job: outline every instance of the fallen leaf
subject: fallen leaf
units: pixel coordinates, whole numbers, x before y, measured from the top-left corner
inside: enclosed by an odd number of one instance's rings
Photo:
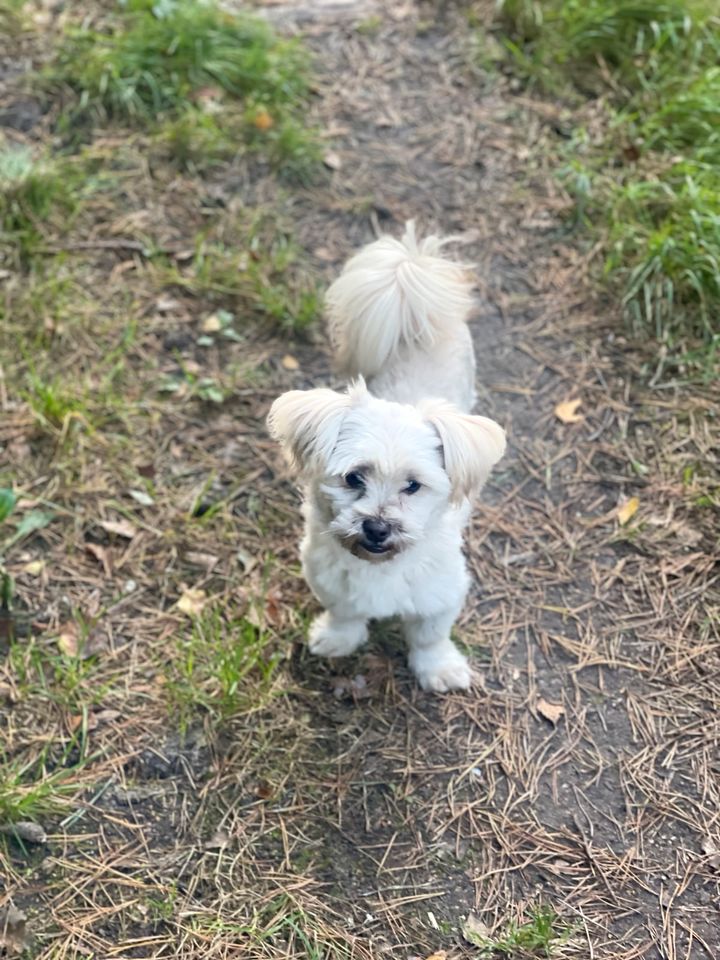
[[[92,543],[85,543],[85,550],[94,557],[102,565],[106,578],[112,577],[113,571],[112,551],[110,549],[98,544]]]
[[[0,909],[0,946],[10,954],[21,954],[28,945],[28,933],[26,925],[26,915],[11,904]]]
[[[45,567],[45,561],[41,560],[36,560],[28,563],[24,566],[23,571],[31,576],[35,577],[39,576]]]
[[[137,534],[137,529],[133,524],[126,520],[118,521],[99,521],[99,525],[107,532],[129,540],[132,540]]]
[[[222,323],[218,314],[214,313],[205,318],[201,326],[202,332],[208,334],[219,332],[222,328]]]
[[[323,262],[333,262],[337,259],[336,255],[329,249],[325,247],[319,247],[314,250],[313,254],[315,257]]]
[[[155,503],[154,499],[144,491],[135,489],[128,490],[130,496],[138,503],[143,506],[150,506]]]
[[[245,573],[248,573],[257,565],[258,559],[241,548],[236,552],[236,558],[242,566]]]
[[[109,708],[96,712],[94,716],[98,724],[103,723],[111,722],[121,717],[121,711]]]
[[[566,711],[562,705],[549,702],[542,697],[539,697],[536,702],[536,709],[541,716],[556,726],[559,721]]]
[[[464,939],[468,942],[476,946],[485,944],[488,940],[490,936],[490,931],[486,924],[475,914],[471,912],[462,924],[462,931]]]
[[[46,842],[47,838],[46,832],[41,825],[30,821],[18,821],[13,823],[0,826],[0,832],[17,840],[35,844],[42,844]]]
[[[444,950],[440,950],[428,956],[425,960],[447,960],[447,952]]]
[[[332,170],[340,170],[342,166],[342,161],[339,155],[334,151],[327,151],[323,157],[323,162],[326,167]]]
[[[63,626],[57,640],[57,645],[60,652],[69,657],[77,657],[79,649],[77,624],[69,622]]]
[[[372,691],[369,686],[366,678],[362,675],[357,675],[352,678],[335,678],[333,681],[333,694],[338,700],[347,695],[351,696],[355,700],[367,699],[372,696]]]
[[[283,367],[287,370],[294,371],[299,369],[299,361],[293,356],[288,354],[283,357],[281,362]]]
[[[12,511],[16,503],[16,498],[12,490],[8,488],[2,488],[0,491],[0,522],[6,519]]]
[[[81,657],[85,659],[107,652],[110,647],[109,639],[107,629],[101,625],[95,625],[89,632],[81,648]]]
[[[720,869],[720,846],[717,841],[710,837],[706,837],[702,842],[701,847],[703,853],[709,858],[708,862],[711,867],[715,869]]]
[[[625,526],[638,510],[640,503],[639,498],[635,497],[632,497],[619,506],[617,513],[618,520],[621,525]]]
[[[33,509],[22,518],[17,524],[15,533],[7,540],[4,546],[6,550],[13,545],[31,533],[44,528],[50,524],[56,515],[47,511]]]
[[[554,409],[555,416],[562,422],[566,424],[572,424],[582,421],[584,418],[582,414],[576,413],[583,401],[579,398],[564,401],[556,405]]]
[[[271,625],[276,626],[280,624],[282,617],[281,592],[276,588],[271,588],[266,595],[266,604],[265,611],[267,620]]]
[[[176,605],[180,611],[191,617],[196,617],[200,615],[207,601],[207,593],[201,589],[193,588],[188,588],[182,594]]]
[[[253,121],[254,126],[259,130],[265,131],[271,128],[274,124],[274,119],[266,109],[260,109],[255,114]]]
[[[177,299],[167,296],[161,296],[156,300],[155,307],[159,313],[165,313],[175,311],[182,307],[182,303]]]
[[[218,830],[210,839],[205,842],[204,847],[207,850],[220,849],[226,847],[230,840],[230,837],[228,833],[222,830]]]
[[[186,560],[191,564],[205,568],[209,574],[219,561],[218,557],[214,555],[199,552],[189,551],[185,556]]]

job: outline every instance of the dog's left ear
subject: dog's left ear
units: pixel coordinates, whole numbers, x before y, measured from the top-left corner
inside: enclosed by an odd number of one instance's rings
[[[341,394],[329,389],[321,388],[304,391],[294,390],[281,395],[272,405],[267,420],[268,429],[272,437],[279,442],[290,465],[304,473],[324,468],[337,443],[344,418],[351,406],[366,393],[364,382],[358,382],[346,393]]]
[[[485,482],[492,468],[503,456],[506,446],[505,431],[494,421],[486,417],[466,414],[447,401],[430,400],[422,403],[420,409],[425,418],[437,431],[441,442],[445,469],[452,484],[452,499],[457,502],[478,492]]]

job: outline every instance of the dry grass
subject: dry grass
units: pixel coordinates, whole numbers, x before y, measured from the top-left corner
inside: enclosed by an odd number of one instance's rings
[[[243,158],[203,179],[147,153],[144,138],[106,130],[88,148],[100,180],[73,223],[42,238],[49,252],[29,267],[5,259],[3,281],[9,321],[0,333],[0,480],[13,479],[22,497],[17,517],[36,507],[55,514],[48,527],[19,541],[3,559],[16,582],[15,638],[2,665],[3,807],[45,826],[46,843],[2,839],[0,911],[10,902],[26,913],[32,955],[43,960],[80,957],[354,958],[485,955],[461,935],[466,916],[498,944],[544,905],[556,912],[564,931],[550,955],[595,960],[718,956],[720,671],[718,626],[716,390],[651,379],[658,359],[650,348],[626,342],[583,284],[588,256],[565,245],[556,217],[566,201],[544,169],[554,107],[512,95],[500,79],[472,74],[460,39],[409,14],[357,32],[321,22],[307,29],[325,60],[316,119],[332,135],[341,166],[326,183],[286,195],[267,171]],[[263,428],[263,415],[278,390],[332,380],[323,344],[281,334],[246,284],[228,291],[196,282],[195,235],[203,233],[239,259],[289,236],[311,263],[313,280],[330,275],[356,243],[419,212],[450,230],[471,230],[464,253],[478,260],[483,296],[476,330],[483,406],[507,426],[513,447],[477,512],[467,551],[478,585],[457,632],[478,662],[483,682],[473,694],[432,698],[413,687],[393,629],[380,630],[369,653],[335,665],[309,659],[302,640],[312,603],[297,568],[298,499]],[[240,337],[198,346],[205,319],[227,309]],[[581,397],[582,422],[562,425],[552,410],[567,397]],[[293,294],[304,278],[283,262],[278,283]],[[617,509],[634,495],[640,507],[623,527]],[[220,400],[200,391],[205,380],[220,389]],[[42,123],[20,139],[44,136]]]

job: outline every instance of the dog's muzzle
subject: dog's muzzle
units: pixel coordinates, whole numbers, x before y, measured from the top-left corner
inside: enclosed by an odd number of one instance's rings
[[[359,558],[374,562],[384,561],[390,559],[397,554],[399,547],[392,537],[393,531],[392,525],[382,518],[369,518],[362,521],[361,534],[346,542],[352,554]]]

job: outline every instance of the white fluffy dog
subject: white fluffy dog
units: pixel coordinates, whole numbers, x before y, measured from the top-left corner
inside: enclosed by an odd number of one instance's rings
[[[491,419],[470,414],[474,401],[474,353],[466,321],[473,304],[471,282],[465,268],[443,257],[442,248],[447,241],[431,236],[418,243],[410,222],[401,241],[385,236],[355,254],[326,294],[331,335],[339,363],[355,380],[344,394],[325,389],[286,392],[273,403],[268,420],[270,431],[305,484],[305,528],[301,549],[303,570],[308,583],[325,610],[312,624],[309,643],[312,653],[332,657],[349,655],[366,641],[368,620],[401,616],[409,648],[409,664],[423,689],[438,691],[469,688],[473,676],[469,664],[450,639],[451,628],[464,603],[469,581],[462,552],[462,532],[470,514],[470,498],[477,493],[506,448],[504,430]]]

